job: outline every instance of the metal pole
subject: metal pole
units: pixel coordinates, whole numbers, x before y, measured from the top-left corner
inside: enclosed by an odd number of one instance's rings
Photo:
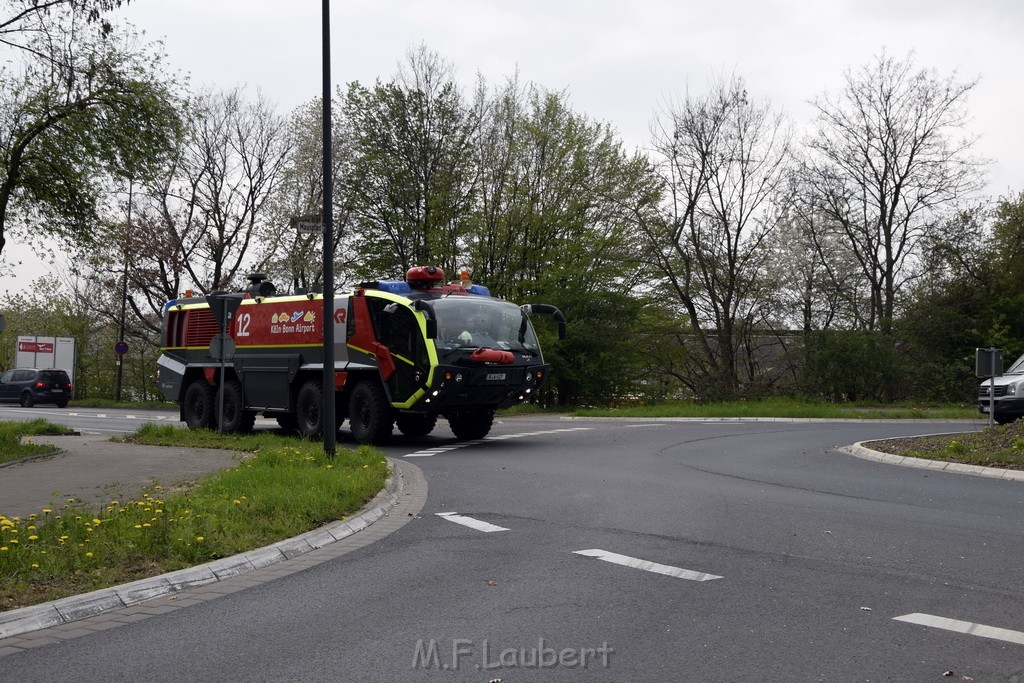
[[[228,324],[229,316],[226,304],[224,307],[222,332],[226,337],[221,339],[220,360],[220,368],[218,388],[218,410],[217,414],[218,434],[224,434],[224,398],[225,368],[226,364],[224,351],[225,339],[229,332]],[[236,405],[236,409],[241,408]]]
[[[994,428],[994,402],[995,386],[996,352],[996,348],[990,348],[990,368],[989,415],[989,427]]]
[[[126,233],[122,246],[124,264],[123,269],[118,341],[124,341],[126,329],[127,284],[128,270],[127,235]],[[123,354],[117,352],[116,369],[116,383],[114,400],[120,402],[122,393],[123,361]],[[127,230],[131,231],[131,218],[133,186],[133,178],[129,178],[129,194],[127,212]]]
[[[334,379],[335,352],[334,345],[334,288],[333,195],[332,154],[331,78],[330,65],[330,21],[329,0],[322,0],[323,62],[323,279],[323,342],[324,346],[323,395],[324,452],[328,458],[334,458],[336,450],[336,430],[335,407],[336,399]]]

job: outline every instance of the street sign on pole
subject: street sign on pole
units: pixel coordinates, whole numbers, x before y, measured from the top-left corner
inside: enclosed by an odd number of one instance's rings
[[[317,215],[310,215],[308,216],[295,216],[290,219],[291,227],[296,230],[298,234],[302,235],[323,234],[323,224],[321,216]]]
[[[120,340],[115,343],[114,347],[115,353],[121,356],[127,354],[129,350],[129,346],[127,342],[123,340]]]

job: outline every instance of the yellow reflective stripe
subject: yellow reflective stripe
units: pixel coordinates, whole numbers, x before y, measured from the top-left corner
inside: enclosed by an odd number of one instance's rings
[[[418,389],[407,401],[400,403],[392,402],[392,406],[396,408],[409,408],[418,401],[421,397],[425,395],[425,389]]]

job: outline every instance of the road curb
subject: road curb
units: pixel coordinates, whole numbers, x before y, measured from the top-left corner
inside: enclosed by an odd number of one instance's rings
[[[940,471],[1013,481],[1024,481],[1024,471],[974,465],[902,456],[875,451],[862,445],[866,442],[858,442],[850,446],[841,447],[837,450],[859,458],[907,467]]]
[[[38,630],[57,626],[112,610],[130,607],[154,598],[221,581],[302,555],[358,533],[387,515],[399,502],[405,485],[400,463],[389,458],[392,473],[385,482],[385,486],[370,502],[354,515],[268,546],[181,570],[47,603],[0,613],[0,640]]]

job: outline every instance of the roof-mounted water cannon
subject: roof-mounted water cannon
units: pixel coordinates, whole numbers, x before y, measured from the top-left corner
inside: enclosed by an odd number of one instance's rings
[[[407,271],[405,280],[408,285],[414,289],[430,289],[442,284],[444,280],[444,273],[441,268],[434,266],[419,266],[411,268]]]
[[[249,284],[244,291],[249,294],[254,298],[266,298],[272,296],[276,293],[276,287],[273,283],[269,281],[266,275],[262,273],[254,273],[247,276]]]

